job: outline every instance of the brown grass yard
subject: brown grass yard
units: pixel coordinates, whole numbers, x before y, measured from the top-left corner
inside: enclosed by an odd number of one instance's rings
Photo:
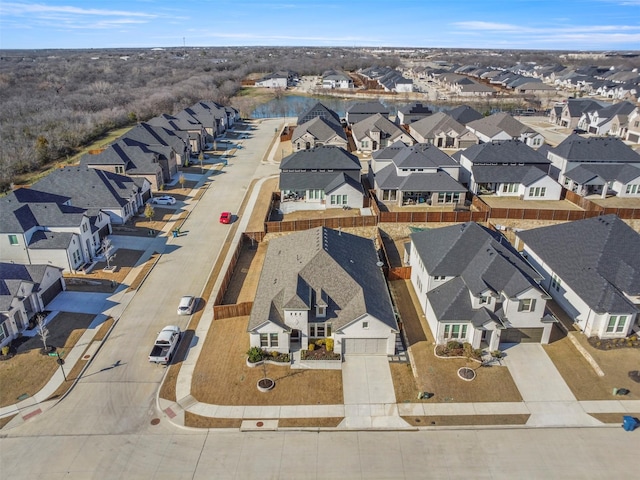
[[[135,267],[144,251],[125,249],[119,249],[115,251],[115,256],[111,262],[111,266],[118,266],[114,273],[102,271],[107,266],[105,262],[98,262],[89,274],[73,274],[65,275],[65,280],[72,290],[91,291],[90,289],[85,289],[86,285],[91,285],[91,281],[95,280],[101,283],[103,280],[110,282],[122,283],[133,267]]]
[[[245,242],[237,262],[232,276],[223,300],[223,304],[233,304],[252,301],[254,300],[268,244],[267,242],[256,243],[253,247],[250,243]]]
[[[11,359],[0,362],[0,405],[4,406],[13,404],[18,401],[18,397],[24,394],[31,396],[43,388],[59,366],[56,362],[57,358],[39,354],[43,345],[40,337],[36,335],[19,346],[17,354]],[[64,359],[65,355],[76,343],[94,318],[94,315],[60,312],[47,326],[50,334],[46,341],[48,345],[56,346]]]
[[[530,414],[504,414],[502,415],[463,415],[441,416],[433,416],[401,417],[409,424],[417,427],[424,426],[470,426],[493,425],[525,425],[529,418]]]
[[[324,210],[300,210],[284,215],[283,221],[303,220],[327,218],[350,217],[355,217],[360,216],[360,210],[355,208],[346,210],[342,208],[327,208]]]
[[[390,281],[394,301],[403,322],[403,328],[408,338],[418,378],[413,376],[410,366],[401,364],[392,364],[391,369],[397,403],[410,402],[520,402],[522,398],[507,368],[503,366],[481,367],[479,363],[464,359],[454,358],[442,359],[434,355],[434,339],[426,320],[420,313],[419,304],[409,280]],[[471,383],[458,378],[457,369],[464,366],[468,366],[476,371],[477,376]],[[418,391],[436,393],[431,399],[417,400]]]
[[[272,193],[278,189],[278,185],[279,179],[277,178],[270,178],[263,182],[249,222],[246,231],[251,232],[264,231],[264,223],[269,209]]]
[[[590,346],[585,336],[580,333],[574,333],[575,336],[604,372],[605,376],[601,377],[597,374],[566,336],[544,347],[547,353],[571,390],[578,400],[609,400],[613,399],[636,400],[640,399],[640,384],[633,382],[629,377],[628,372],[640,369],[640,349],[623,348],[607,351],[598,350]],[[613,388],[627,388],[631,393],[623,397],[613,395]]]
[[[276,388],[264,394],[257,390],[256,383],[263,375],[262,367],[251,368],[246,366],[246,352],[249,347],[249,338],[246,332],[248,317],[237,317],[214,321],[207,335],[203,349],[195,369],[192,381],[191,394],[200,402],[221,405],[301,405],[324,404],[343,404],[343,395],[341,371],[331,370],[293,370],[288,366],[266,365],[267,377],[276,380]]]

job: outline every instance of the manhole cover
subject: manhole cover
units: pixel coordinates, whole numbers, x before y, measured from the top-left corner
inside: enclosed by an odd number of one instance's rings
[[[159,418],[155,418],[153,419],[152,419],[150,423],[152,424],[150,425],[158,425],[160,423],[160,419]]]
[[[257,427],[261,427],[264,426],[264,423],[261,421],[257,422],[256,425]]]

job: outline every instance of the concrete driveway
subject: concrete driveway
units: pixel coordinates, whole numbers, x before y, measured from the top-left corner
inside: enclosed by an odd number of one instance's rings
[[[531,413],[527,425],[540,426],[579,426],[600,425],[598,421],[585,412],[548,356],[541,344],[516,344],[509,346],[503,350],[506,354],[504,361],[527,407]]]
[[[46,309],[52,311],[58,311],[93,314],[106,314],[112,308],[118,305],[118,302],[114,302],[109,299],[113,294],[105,293],[82,292],[68,291],[63,291],[58,294],[53,301],[46,306]]]

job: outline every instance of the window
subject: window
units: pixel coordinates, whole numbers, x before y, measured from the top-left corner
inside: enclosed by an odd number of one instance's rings
[[[607,333],[620,333],[624,332],[626,322],[628,317],[625,315],[616,316],[618,315],[610,315],[609,320],[606,330]]]
[[[516,193],[518,190],[518,184],[514,183],[506,183],[502,185],[502,192],[505,193]]]
[[[18,239],[17,235],[8,235],[8,237],[10,245],[18,245]]]
[[[479,300],[479,302],[481,305],[484,304],[489,304],[490,302],[490,297],[488,296],[481,296]]]
[[[396,201],[397,199],[397,190],[383,190],[382,193],[382,200],[385,201]]]
[[[535,310],[536,299],[523,299],[519,301],[518,310],[518,312],[530,312]]]
[[[333,205],[346,205],[347,203],[347,195],[331,195],[330,198],[330,204]]]
[[[532,197],[544,197],[546,193],[546,187],[530,187],[529,192],[529,196]]]
[[[442,281],[447,277],[443,276],[434,276],[434,280],[437,281]]]
[[[268,347],[268,334],[264,333],[262,333],[259,335],[260,339],[260,347]]]
[[[270,333],[269,336],[270,347],[278,347],[278,333]]]
[[[8,337],[9,335],[8,330],[6,325],[6,321],[0,324],[0,341],[2,341]]]
[[[368,329],[369,327],[369,322],[367,321],[363,321],[362,324],[362,328],[364,329]]]
[[[444,339],[466,339],[467,335],[467,325],[453,324],[446,324],[444,331]]]
[[[325,326],[322,324],[318,324],[316,327],[316,336],[320,337],[324,337],[325,335]]]
[[[124,172],[124,167],[122,166],[116,166],[115,169],[115,173],[119,174],[123,174]]]
[[[626,193],[629,194],[633,194],[640,193],[640,184],[631,184],[626,186]]]
[[[553,274],[551,280],[551,288],[555,289],[556,291],[560,291],[561,283],[561,279],[558,278],[557,275]]]

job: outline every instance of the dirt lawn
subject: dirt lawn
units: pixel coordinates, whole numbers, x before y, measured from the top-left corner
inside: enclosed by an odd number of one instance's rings
[[[416,379],[409,364],[392,364],[391,369],[397,402],[520,402],[522,398],[507,368],[502,366],[481,367],[479,363],[462,358],[452,358],[444,359],[436,357],[434,353],[434,338],[424,316],[420,315],[420,307],[409,279],[390,282],[392,294],[402,320],[404,329],[408,337],[410,350],[414,360],[417,377]],[[458,377],[457,370],[465,366],[474,369],[477,376],[473,381],[469,382]],[[418,400],[417,396],[419,391],[435,393],[431,399]]]
[[[247,228],[247,232],[253,232],[264,231],[264,224],[269,208],[272,192],[277,191],[279,179],[277,178],[272,178],[263,182]]]
[[[112,273],[103,271],[106,266],[106,262],[98,262],[89,274],[75,274],[65,275],[65,280],[72,290],[76,290],[75,286],[89,285],[92,280],[100,281],[104,280],[122,283],[133,267],[137,265],[140,258],[144,252],[139,250],[123,249],[119,249],[115,251],[115,256],[110,263],[113,266],[117,266],[116,271]]]
[[[223,299],[223,304],[232,304],[253,301],[255,297],[260,276],[266,252],[268,246],[268,242],[257,243],[252,246],[250,242],[245,242],[237,262],[226,292]]]
[[[6,406],[16,403],[21,395],[32,396],[44,387],[59,366],[56,362],[57,358],[41,354],[40,350],[43,346],[40,336],[36,335],[20,345],[14,357],[0,362],[0,406]],[[65,356],[62,352],[68,353],[94,319],[94,315],[60,312],[47,326],[50,333],[47,339],[47,345],[56,346],[63,360]]]
[[[246,364],[246,352],[249,347],[249,338],[246,332],[248,317],[238,317],[214,321],[207,335],[203,349],[203,353],[199,358],[193,374],[191,392],[194,398],[201,402],[220,405],[294,405],[343,404],[343,395],[341,371],[331,370],[293,370],[288,366],[266,365],[267,376],[275,380],[276,384],[274,389],[266,393],[258,392],[256,385],[258,380],[264,376],[262,367],[249,368]]]
[[[634,348],[621,348],[607,351],[599,350],[591,346],[583,333],[571,333],[587,351],[606,374],[602,377],[598,376],[590,365],[575,347],[567,336],[563,335],[558,340],[543,347],[571,390],[578,400],[640,400],[640,384],[631,380],[629,372],[640,370],[640,349]],[[630,391],[628,395],[621,397],[613,395],[613,388],[624,388]]]

